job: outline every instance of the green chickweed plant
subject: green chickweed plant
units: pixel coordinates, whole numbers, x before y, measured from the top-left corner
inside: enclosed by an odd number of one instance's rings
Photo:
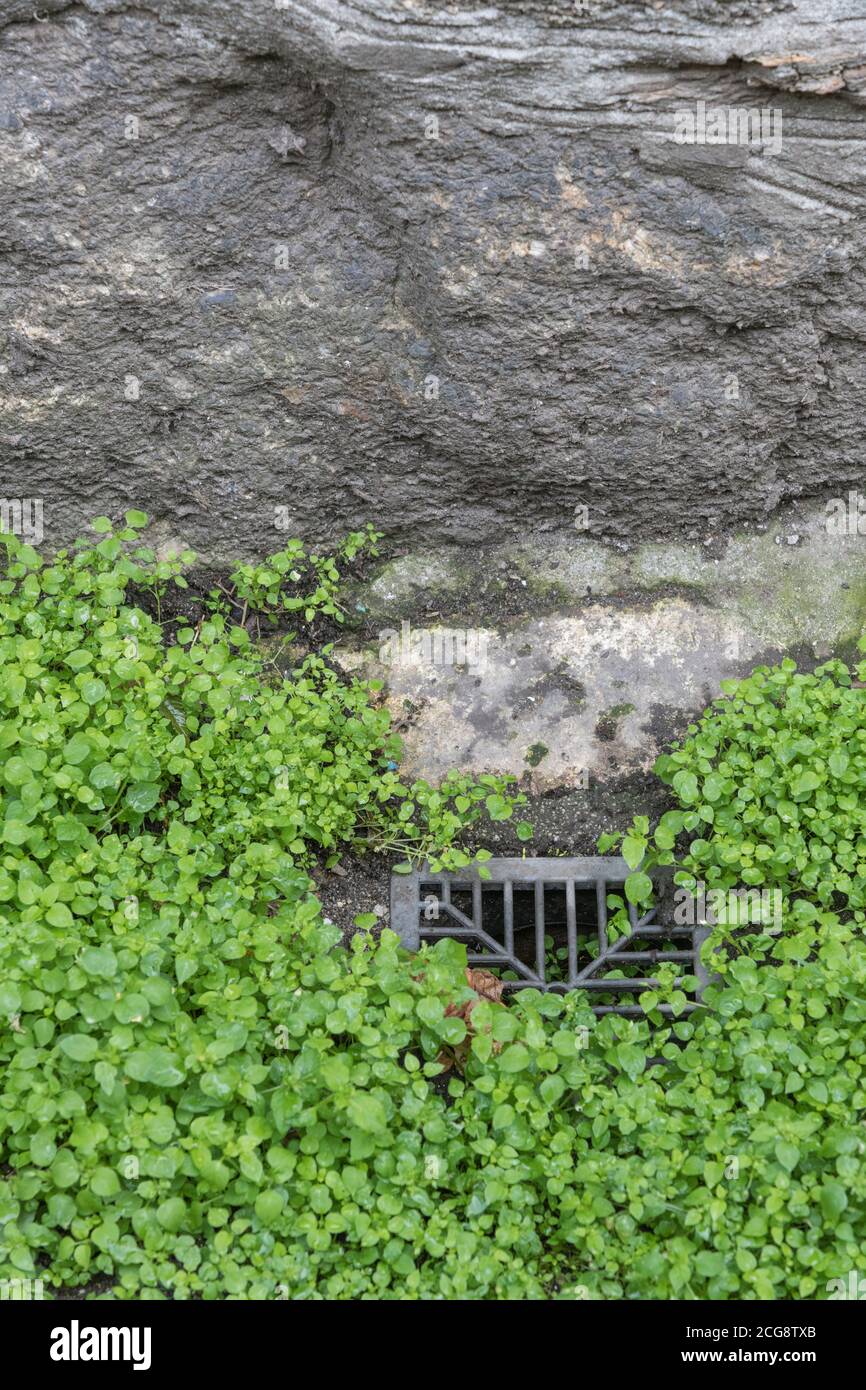
[[[517,802],[499,782],[451,779],[439,790],[398,781],[399,748],[371,684],[343,681],[319,655],[278,680],[252,649],[246,628],[219,611],[165,643],[162,627],[128,596],[176,582],[135,539],[143,517],[132,512],[124,528],[48,561],[7,535],[0,619],[0,1279],[42,1277],[47,1290],[108,1279],[117,1298],[826,1298],[829,1282],[866,1266],[862,1119],[866,1098],[866,954],[858,912],[860,696],[837,666],[811,677],[756,676],[749,699],[710,711],[670,776],[685,819],[646,839],[641,860],[699,826],[712,853],[689,846],[684,873],[767,864],[797,902],[784,933],[720,934],[711,941],[718,978],[695,1013],[634,1019],[593,1015],[585,996],[520,991],[505,1004],[475,994],[463,945],[445,939],[411,957],[391,932],[356,934],[347,952],[322,914],[309,873],[313,860],[359,842],[464,855],[457,838],[484,812],[503,815]],[[766,858],[761,818],[745,818],[759,789],[794,806]],[[849,765],[830,770],[825,724],[844,721]],[[786,770],[774,791],[730,750]],[[829,807],[848,803],[845,834],[829,840]],[[445,1051],[462,1063],[443,1073]]]
[[[656,865],[678,865],[675,882],[692,889],[699,882],[720,893],[743,888],[778,889],[796,924],[816,920],[823,909],[836,909],[861,925],[866,919],[866,708],[866,661],[856,667],[856,681],[843,661],[830,661],[811,674],[800,673],[788,658],[777,668],[758,667],[747,680],[722,682],[724,694],[688,732],[680,748],[658,758],[654,771],[673,789],[682,808],[665,814],[651,835],[647,817],[636,817],[626,836],[604,835],[598,845],[604,852],[618,845],[632,870],[624,890],[632,903],[643,905],[652,898],[648,871]],[[688,840],[686,853],[678,859],[673,850],[680,834]]]
[[[338,598],[341,580],[339,561],[353,561],[361,553],[378,556],[378,542],[383,536],[369,524],[365,530],[350,533],[341,544],[335,556],[308,555],[300,539],[290,540],[285,548],[258,564],[241,564],[230,576],[235,596],[243,606],[243,615],[253,612],[265,615],[273,624],[281,614],[299,615],[309,624],[318,613],[343,624],[346,616]]]

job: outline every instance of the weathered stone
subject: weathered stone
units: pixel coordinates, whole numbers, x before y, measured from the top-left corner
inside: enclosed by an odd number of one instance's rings
[[[274,508],[287,505],[297,534],[328,537],[368,519],[412,545],[491,542],[580,523],[601,539],[718,535],[789,500],[855,487],[862,475],[864,248],[866,21],[846,0],[644,4],[514,0],[486,9],[434,0],[152,0],[146,9],[113,1],[0,0],[0,246],[4,262],[0,340],[0,474],[4,496],[43,496],[47,542],[70,539],[92,515],[141,505],[171,534],[216,557],[278,548]],[[782,146],[676,144],[676,116],[701,102],[712,108],[780,111]]]
[[[624,557],[587,538],[542,547],[530,542],[513,552],[512,565],[529,576],[522,612],[497,614],[495,592],[488,592],[476,607],[470,600],[483,589],[482,570],[497,573],[497,554],[443,567],[439,555],[396,562],[363,591],[365,608],[377,629],[377,642],[365,649],[349,636],[335,656],[346,668],[382,679],[405,744],[407,770],[438,780],[450,767],[531,775],[531,785],[540,792],[555,786],[582,792],[650,768],[659,751],[719,694],[723,679],[746,675],[755,665],[793,654],[807,668],[838,653],[851,659],[866,622],[865,535],[831,532],[823,508],[798,509],[801,546],[775,546],[775,533],[733,539],[720,560],[697,545],[646,544]]]

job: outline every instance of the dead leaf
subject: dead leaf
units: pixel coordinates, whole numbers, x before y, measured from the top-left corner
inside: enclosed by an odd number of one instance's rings
[[[443,1048],[436,1059],[445,1071],[454,1066],[462,1073],[468,1057],[474,1030],[472,1022],[472,1014],[479,1003],[486,1002],[502,1007],[503,982],[488,970],[467,968],[465,972],[467,983],[473,991],[473,996],[461,1004],[451,1003],[446,1006],[445,1017],[461,1017],[466,1024],[467,1032],[463,1043]],[[501,1043],[493,1040],[493,1053],[501,1051]]]
[[[466,968],[467,983],[483,998],[493,1002],[500,1002],[504,989],[504,983],[488,970]]]

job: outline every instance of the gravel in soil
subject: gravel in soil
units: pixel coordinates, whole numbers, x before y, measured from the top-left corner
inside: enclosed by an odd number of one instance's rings
[[[322,866],[316,866],[311,872],[322,906],[323,914],[341,930],[346,945],[356,931],[355,918],[360,915],[374,913],[378,919],[378,925],[372,929],[373,936],[378,936],[383,928],[389,925],[390,887],[391,870],[396,860],[390,855],[367,853],[362,855],[344,854],[338,866],[330,870]]]

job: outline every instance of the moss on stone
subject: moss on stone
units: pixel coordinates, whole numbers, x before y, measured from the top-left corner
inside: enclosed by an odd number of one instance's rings
[[[527,749],[524,761],[531,767],[537,767],[547,755],[549,751],[548,747],[544,743],[536,742]]]

